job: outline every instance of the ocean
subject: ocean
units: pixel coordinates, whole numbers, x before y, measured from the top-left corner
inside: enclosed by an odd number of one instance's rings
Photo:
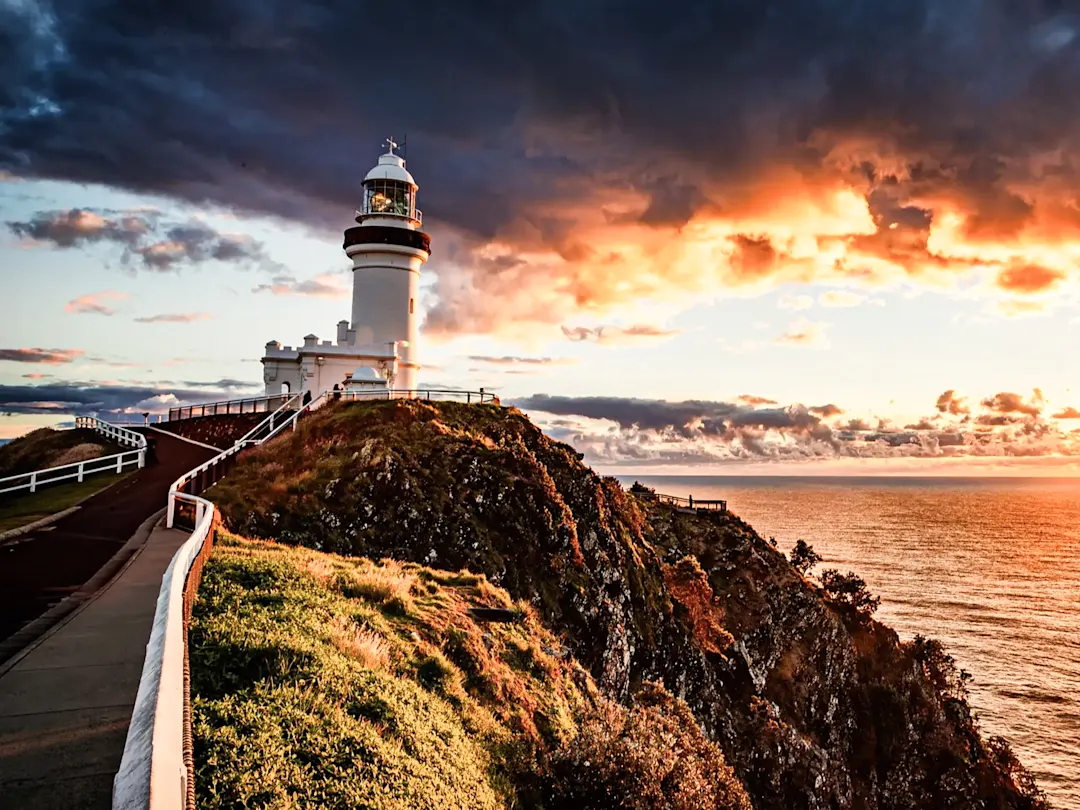
[[[619,477],[627,486],[636,479],[664,494],[727,499],[729,508],[788,553],[797,539],[804,539],[826,558],[824,566],[858,573],[882,602],[876,617],[908,639],[919,633],[941,640],[960,665],[974,676],[969,697],[985,735],[1003,735],[1036,778],[1057,810],[1080,810],[1080,479],[997,478]]]

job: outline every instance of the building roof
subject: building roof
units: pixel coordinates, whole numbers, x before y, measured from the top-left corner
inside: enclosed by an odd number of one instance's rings
[[[380,157],[377,165],[367,173],[364,182],[379,179],[405,182],[417,189],[417,185],[412,176],[405,168],[405,161],[398,155],[388,152]]]

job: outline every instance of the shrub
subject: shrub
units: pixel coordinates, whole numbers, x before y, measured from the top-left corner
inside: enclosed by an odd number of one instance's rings
[[[957,668],[954,658],[946,652],[943,645],[939,640],[927,638],[917,634],[911,645],[914,658],[921,664],[925,675],[942,698],[951,698],[955,700],[966,700],[968,696],[967,686],[972,676],[965,670]]]
[[[1006,740],[998,735],[987,739],[984,747],[988,758],[999,771],[1010,779],[1019,792],[1028,802],[1027,806],[1033,810],[1050,810],[1045,795],[1038,786],[1033,775],[1019,761]]]
[[[793,548],[790,557],[791,564],[801,575],[805,576],[819,563],[825,560],[814,551],[813,547],[800,538]]]
[[[673,565],[663,567],[664,582],[673,598],[683,609],[683,618],[689,626],[695,641],[699,647],[707,652],[722,653],[734,642],[733,636],[722,626],[723,611],[708,579],[696,558],[692,556],[686,556]]]
[[[853,610],[856,615],[862,618],[869,618],[879,607],[880,599],[870,594],[863,579],[851,572],[843,574],[834,569],[826,569],[821,576],[822,587],[828,597],[838,603]]]
[[[637,696],[632,710],[602,698],[581,719],[578,737],[554,753],[542,778],[544,796],[551,806],[590,810],[716,810],[732,808],[748,810],[752,805],[717,745],[706,738],[689,708],[657,685],[647,684]]]

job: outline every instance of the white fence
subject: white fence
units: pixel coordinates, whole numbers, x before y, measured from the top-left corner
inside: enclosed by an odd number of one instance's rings
[[[134,446],[135,449],[108,456],[91,459],[66,465],[38,470],[28,473],[0,478],[0,494],[24,490],[34,493],[39,487],[73,479],[82,482],[86,476],[102,472],[121,473],[126,466],[135,465],[139,468],[144,467],[147,443],[145,437],[136,432],[110,424],[93,417],[76,417],[76,427],[93,429],[122,445]]]

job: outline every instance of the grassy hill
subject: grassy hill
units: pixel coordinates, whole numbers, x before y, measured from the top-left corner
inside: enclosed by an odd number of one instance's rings
[[[0,446],[0,477],[4,477],[31,472],[35,470],[75,463],[121,452],[123,448],[92,429],[57,430],[50,428],[39,428]]]
[[[479,575],[534,612],[536,621],[559,638],[605,699],[630,711],[655,682],[686,702],[687,717],[719,748],[758,810],[801,808],[1035,808],[1043,806],[1026,773],[1002,741],[982,739],[952,662],[934,642],[902,643],[892,630],[872,620],[865,595],[843,576],[826,589],[800,575],[782,554],[734,515],[698,516],[640,500],[584,466],[573,448],[545,437],[520,411],[492,406],[395,401],[344,403],[322,408],[291,433],[244,455],[229,477],[209,491],[232,531],[350,557],[377,559]],[[310,767],[327,767],[321,754]]]
[[[336,807],[414,810],[593,807],[750,810],[746,796],[716,747],[708,742],[684,705],[656,686],[643,690],[631,711],[602,698],[589,676],[526,604],[516,603],[480,574],[440,571],[415,564],[350,558],[225,536],[205,572],[191,628],[191,665],[198,796],[200,808],[269,807],[313,808]],[[491,622],[476,618],[476,610],[506,611],[511,621]]]

